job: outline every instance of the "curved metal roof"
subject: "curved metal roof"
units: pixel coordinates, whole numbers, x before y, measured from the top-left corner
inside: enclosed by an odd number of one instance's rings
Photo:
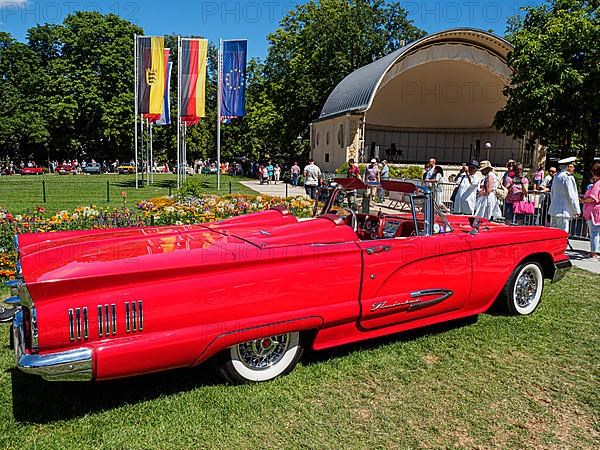
[[[460,28],[442,31],[428,35],[401,48],[371,63],[356,70],[344,78],[332,91],[323,107],[318,120],[324,119],[353,111],[365,110],[369,108],[383,78],[389,69],[402,58],[424,46],[436,43],[453,42],[462,42],[481,47],[495,54],[505,60],[508,52],[512,50],[511,44],[497,36],[482,30],[470,28]]]

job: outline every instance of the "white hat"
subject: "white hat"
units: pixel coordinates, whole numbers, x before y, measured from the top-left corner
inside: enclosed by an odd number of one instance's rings
[[[570,164],[576,161],[577,158],[575,157],[567,157],[569,158],[565,158],[558,161],[558,164],[563,165]]]
[[[371,162],[372,163],[377,163],[377,160],[376,159],[372,159]]]

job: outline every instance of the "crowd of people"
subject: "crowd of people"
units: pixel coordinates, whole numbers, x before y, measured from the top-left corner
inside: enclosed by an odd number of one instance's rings
[[[570,232],[571,220],[582,215],[587,222],[590,238],[590,258],[597,261],[600,257],[600,163],[595,163],[591,170],[592,182],[586,189],[585,195],[579,195],[575,178],[575,156],[558,161],[558,168],[550,166],[547,176],[541,164],[533,173],[531,189],[529,179],[525,176],[523,164],[512,159],[507,162],[505,171],[500,175],[488,160],[481,161],[473,160],[463,166],[453,180],[456,186],[451,198],[452,212],[456,214],[474,215],[491,220],[504,220],[506,224],[520,224],[524,215],[536,213],[536,207],[541,208],[542,223],[546,223],[549,219],[550,226]],[[368,198],[383,201],[386,193],[381,187],[380,181],[390,178],[389,166],[385,160],[379,164],[376,159],[371,160],[362,174],[354,159],[349,159],[346,177],[362,179],[369,187]],[[443,168],[437,164],[436,158],[430,158],[424,168],[423,181],[431,186],[437,204],[443,209],[447,209],[442,199],[442,191],[445,180]],[[322,175],[319,168],[311,158],[303,171],[306,194],[313,199],[317,198],[318,187],[322,182]],[[349,206],[355,206],[357,191],[351,190],[346,193]],[[538,204],[528,200],[531,192],[542,194],[545,199]],[[296,186],[300,168],[296,162],[291,170],[291,174],[296,176]]]

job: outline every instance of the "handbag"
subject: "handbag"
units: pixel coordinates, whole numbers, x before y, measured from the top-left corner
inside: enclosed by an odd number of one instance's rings
[[[452,193],[450,199],[450,201],[454,203],[456,199],[457,194],[461,183],[464,178],[464,175],[463,175],[455,188]]]
[[[516,214],[524,214],[533,215],[535,212],[535,206],[534,202],[526,201],[527,200],[523,200],[521,201],[517,201],[513,203],[513,212]]]

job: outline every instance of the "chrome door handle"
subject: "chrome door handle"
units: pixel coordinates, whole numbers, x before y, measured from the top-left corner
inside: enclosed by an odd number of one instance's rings
[[[366,253],[370,255],[378,253],[386,252],[391,250],[393,248],[390,246],[377,246],[373,247],[370,247],[366,249]]]

